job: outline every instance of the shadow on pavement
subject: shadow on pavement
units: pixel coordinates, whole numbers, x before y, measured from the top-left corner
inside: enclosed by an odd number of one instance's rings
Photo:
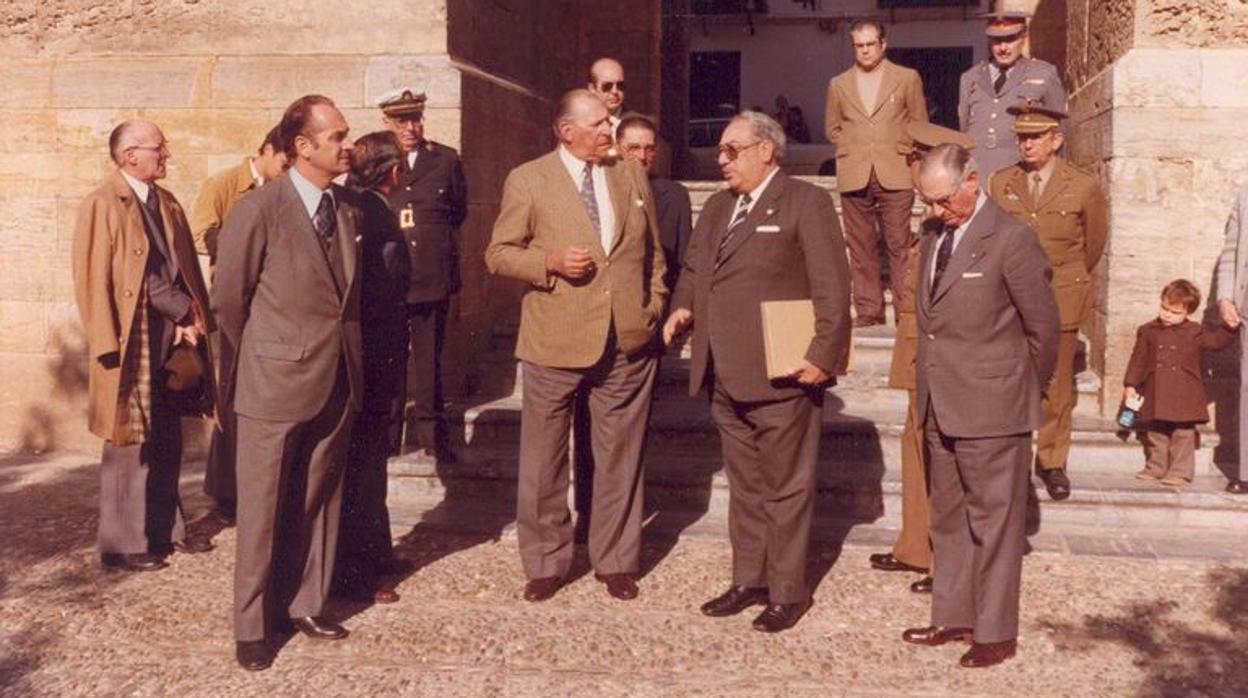
[[[1043,623],[1061,651],[1082,652],[1099,643],[1116,643],[1136,652],[1135,664],[1148,673],[1137,694],[1147,696],[1242,696],[1248,684],[1248,666],[1242,659],[1248,655],[1248,569],[1218,568],[1209,573],[1205,584],[1217,590],[1212,617],[1224,629],[1219,634],[1197,629],[1170,617],[1181,604],[1180,599],[1133,604],[1118,615],[1086,615],[1081,624]]]

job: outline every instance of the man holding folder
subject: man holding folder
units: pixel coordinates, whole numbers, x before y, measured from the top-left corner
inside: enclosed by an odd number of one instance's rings
[[[695,395],[705,384],[711,395],[711,414],[719,430],[730,489],[729,532],[733,550],[732,585],[726,592],[703,605],[702,612],[715,617],[733,615],[759,603],[767,606],[752,624],[757,631],[776,632],[792,627],[811,606],[810,593],[805,580],[806,554],[815,493],[815,473],[825,384],[845,369],[850,341],[849,274],[844,241],[830,195],[820,188],[789,177],[777,167],[785,147],[785,134],[777,122],[761,112],[744,111],[731,121],[722,135],[716,159],[730,188],[708,199],[690,241],[663,335],[666,343],[692,326],[694,339],[689,391]],[[815,330],[803,355],[785,371],[768,370],[761,305],[766,301],[812,300]]]

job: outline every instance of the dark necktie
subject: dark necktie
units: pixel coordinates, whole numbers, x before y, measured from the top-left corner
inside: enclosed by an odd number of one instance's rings
[[[747,193],[741,196],[737,204],[735,213],[717,249],[715,264],[717,270],[723,263],[723,257],[726,249],[731,241],[735,236],[738,227],[748,214],[751,201],[751,196]]]
[[[931,288],[931,295],[934,297],[943,274],[949,262],[953,250],[954,234],[954,229],[950,228],[945,228],[936,256],[935,265]]]
[[[595,231],[601,236],[601,225],[599,212],[592,176],[592,163],[586,163],[583,173],[582,186],[581,184],[580,195]]]
[[[1000,96],[1008,78],[1009,67],[1005,66],[998,66],[998,75],[993,84],[994,90],[997,95]]]
[[[331,247],[334,233],[336,229],[336,218],[332,196],[326,191],[322,196],[320,203],[313,217],[313,225],[327,254]]]

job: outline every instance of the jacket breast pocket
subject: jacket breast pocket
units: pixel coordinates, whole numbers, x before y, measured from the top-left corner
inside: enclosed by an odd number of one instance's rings
[[[268,359],[292,362],[302,360],[306,349],[302,346],[269,341],[258,340],[252,344],[252,350],[256,356]]]

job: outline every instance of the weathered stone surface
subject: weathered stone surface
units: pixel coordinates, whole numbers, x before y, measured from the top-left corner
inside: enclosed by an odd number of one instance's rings
[[[52,89],[52,66],[46,63],[39,63],[22,60],[5,60],[4,70],[0,70],[0,94],[4,95],[4,105],[8,108],[28,107],[35,108],[43,108],[51,103]]]
[[[1138,48],[1130,51],[1115,64],[1113,71],[1113,103],[1115,107],[1196,107],[1203,103],[1202,57],[1199,52],[1158,49]]]
[[[55,63],[53,70],[53,97],[55,105],[63,108],[138,107],[189,107],[204,102],[211,63],[201,59],[164,56],[157,60],[128,57],[103,57],[63,60]]]
[[[357,56],[255,56],[237,57],[219,57],[212,70],[211,89],[211,104],[216,107],[265,107],[282,109],[299,96],[310,93],[322,94],[334,100],[339,106],[348,108],[364,106],[364,71],[368,59]]]
[[[1221,47],[1234,46],[1248,47],[1248,4],[1241,0],[1141,0],[1142,10],[1141,41],[1154,45],[1197,47],[1217,46]]]
[[[1200,69],[1201,83],[1201,104],[1206,107],[1219,108],[1248,108],[1248,46],[1238,49],[1204,50],[1198,52],[1201,63]]]
[[[366,67],[364,106],[375,106],[379,97],[387,91],[397,88],[410,86],[427,95],[427,108],[456,108],[460,106],[460,73],[453,67],[449,56],[443,54],[430,56],[378,56],[370,58]]]

